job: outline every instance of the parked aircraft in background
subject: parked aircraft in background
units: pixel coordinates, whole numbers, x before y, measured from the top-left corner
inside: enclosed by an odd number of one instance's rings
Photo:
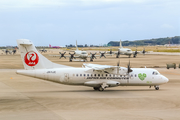
[[[39,49],[39,51],[41,51],[42,54],[43,52],[46,53],[47,51],[47,50],[43,48],[44,49]]]
[[[120,39],[120,45],[118,49],[118,52],[112,52],[112,48],[109,52],[106,53],[111,54],[116,54],[116,58],[119,58],[120,55],[126,55],[130,57],[128,58],[130,58],[132,54],[134,58],[135,57],[138,56],[136,55],[141,53],[144,54],[146,53],[145,49],[142,51],[137,51],[137,48],[136,51],[132,51],[131,49],[127,48],[123,48],[121,41]]]
[[[64,58],[69,57],[69,61],[71,62],[75,59],[84,60],[82,61],[87,61],[87,58],[90,58],[90,61],[93,61],[94,58],[95,60],[97,55],[94,55],[97,53],[91,54],[93,53],[89,53],[92,55],[89,56],[87,52],[82,50],[82,51],[78,49],[77,44],[77,40],[76,43],[76,50],[75,51],[71,51],[70,50],[69,55],[65,55],[66,52],[62,53],[60,52],[59,51],[60,55],[49,55],[52,56],[60,56],[60,60],[63,56]],[[74,52],[75,53],[70,53],[70,52]]]
[[[103,65],[91,64],[83,64],[83,68],[76,68],[68,66],[57,64],[50,61],[37,51],[32,42],[28,40],[20,39],[21,40],[17,40],[17,43],[20,51],[21,57],[25,70],[17,70],[17,74],[33,77],[58,83],[69,85],[79,85],[93,87],[95,91],[96,90],[102,91],[106,88],[110,87],[123,86],[154,86],[156,90],[158,90],[160,85],[168,82],[168,78],[160,74],[157,70],[153,69],[145,68],[130,68],[130,62],[127,68],[123,67],[120,67],[119,64],[116,66]]]
[[[9,55],[14,54],[12,55],[16,54],[17,50],[16,49],[10,50],[6,49],[1,50],[7,55],[7,54],[11,54]]]
[[[62,47],[58,46],[51,46],[49,43],[49,48],[54,48],[58,49]]]

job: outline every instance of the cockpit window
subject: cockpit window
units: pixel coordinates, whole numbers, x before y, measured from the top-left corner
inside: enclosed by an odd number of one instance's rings
[[[132,50],[127,50],[129,52]]]
[[[82,54],[88,54],[86,52],[82,52]]]
[[[159,73],[157,71],[153,71],[152,75],[158,75]]]

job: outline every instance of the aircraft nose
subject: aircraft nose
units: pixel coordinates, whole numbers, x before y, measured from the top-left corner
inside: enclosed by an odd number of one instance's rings
[[[169,80],[167,77],[163,76],[162,75],[162,79],[163,79],[166,84]]]

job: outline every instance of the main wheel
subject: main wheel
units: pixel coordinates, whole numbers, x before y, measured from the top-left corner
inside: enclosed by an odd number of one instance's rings
[[[156,90],[159,90],[159,87],[155,87]]]
[[[159,90],[159,86],[154,86],[156,90]]]
[[[94,90],[99,90],[99,88],[97,87],[93,87]]]

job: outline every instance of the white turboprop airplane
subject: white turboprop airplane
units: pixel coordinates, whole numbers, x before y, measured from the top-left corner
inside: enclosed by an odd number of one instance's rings
[[[17,74],[33,77],[50,81],[68,85],[79,85],[93,87],[95,91],[96,90],[102,91],[106,88],[108,87],[125,86],[154,86],[157,91],[159,89],[159,85],[166,83],[169,81],[165,76],[161,75],[158,71],[154,69],[144,68],[133,68],[131,69],[129,65],[128,68],[116,66],[103,65],[91,64],[83,64],[83,68],[76,68],[68,66],[57,64],[50,61],[38,52],[37,50],[31,41],[23,39],[18,39],[17,42],[21,55],[21,59],[22,59],[25,70],[17,70]]]
[[[134,58],[135,57],[136,57],[138,53],[141,53],[139,52],[136,50],[137,51],[132,51],[132,50],[128,48],[124,48],[123,49],[122,44],[120,39],[120,45],[118,49],[118,52],[112,52],[112,50],[109,52],[107,53],[112,54],[116,54],[116,58],[119,58],[119,55],[126,55],[130,57],[131,57],[132,54]],[[146,51],[144,50],[143,50],[144,52]],[[143,52],[143,54],[144,54],[144,53]]]
[[[62,53],[60,52],[59,51],[60,55],[49,55],[52,56],[60,56],[60,60],[63,56],[64,58],[69,57],[69,61],[72,62],[72,60],[78,58],[84,60],[82,61],[87,61],[88,56],[90,59],[90,61],[93,61],[94,57],[95,59],[97,55],[94,55],[97,53],[93,54],[91,52],[91,54],[89,57],[87,52],[82,50],[82,51],[78,49],[77,44],[77,40],[76,42],[76,50],[71,52],[75,52],[73,54],[69,53],[71,55],[65,55],[66,52]]]

